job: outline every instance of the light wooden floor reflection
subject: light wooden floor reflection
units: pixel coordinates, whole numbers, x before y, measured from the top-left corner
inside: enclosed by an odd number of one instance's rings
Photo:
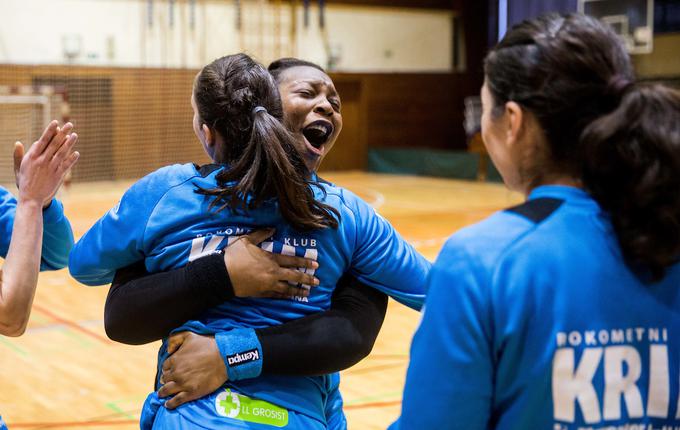
[[[28,330],[21,339],[0,337],[0,413],[11,429],[137,429],[140,407],[152,386],[158,343],[144,346],[127,346],[107,340],[103,327],[103,307],[108,287],[85,287],[70,278],[66,270],[41,274],[35,303]],[[484,218],[494,211],[521,202],[521,197],[508,191],[501,185],[439,179],[357,173],[327,174],[326,178],[355,192],[369,202],[396,227],[399,232],[428,258],[434,259],[446,238],[460,228]],[[398,416],[410,341],[420,315],[391,300],[384,326],[371,356],[342,374],[342,386],[350,430],[384,429]],[[77,238],[100,216],[113,206],[130,183],[108,183],[76,184],[62,197]]]

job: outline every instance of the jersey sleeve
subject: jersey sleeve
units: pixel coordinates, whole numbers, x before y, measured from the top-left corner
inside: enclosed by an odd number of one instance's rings
[[[493,354],[492,311],[490,296],[486,283],[489,278],[474,260],[464,251],[463,246],[449,243],[441,253],[432,270],[423,318],[412,342],[410,363],[407,374],[403,398],[401,418],[389,428],[393,430],[420,429],[456,429],[485,430],[491,414],[494,375]]]
[[[354,223],[348,227],[354,229],[355,239],[355,248],[352,258],[352,273],[361,281],[372,287],[376,288],[403,304],[417,310],[421,308],[425,298],[427,277],[432,264],[420,254],[381,216],[368,204],[356,196],[344,190],[348,205],[354,216],[353,220],[343,219],[343,224],[349,222]]]
[[[43,238],[40,271],[56,270],[66,267],[68,260],[68,256],[74,242],[72,230],[69,222],[63,213],[63,205],[58,200],[54,199],[48,208],[43,211]],[[4,188],[0,187],[0,256],[6,257],[8,251],[11,238],[17,203],[16,198]]]
[[[0,257],[5,258],[9,249],[17,202],[14,196],[4,188],[0,186]]]
[[[54,199],[48,208],[44,210],[43,215],[44,224],[41,263],[41,271],[62,269],[68,265],[69,254],[74,244],[74,239],[72,229],[70,224],[64,213],[63,206],[60,201]]]
[[[168,185],[162,186],[162,169],[147,176],[136,183],[124,194],[119,203],[96,222],[80,239],[74,246],[69,257],[69,269],[71,276],[83,284],[92,286],[108,284],[112,281],[117,269],[128,266],[145,258],[144,249],[145,232],[148,221],[156,205],[168,189]]]

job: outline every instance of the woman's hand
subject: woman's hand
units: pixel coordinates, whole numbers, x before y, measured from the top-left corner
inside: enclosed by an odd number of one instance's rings
[[[189,332],[180,332],[172,335],[168,340],[168,352],[170,356],[164,363],[162,368],[161,381],[164,384],[158,392],[159,397],[163,398],[173,396],[165,404],[166,408],[173,409],[185,403],[198,399],[215,391],[227,381],[227,372],[226,367],[218,349],[214,336],[204,336]]]
[[[74,126],[70,123],[65,124],[63,128],[59,129],[57,121],[52,121],[47,127],[38,141],[34,142],[26,154],[22,142],[16,142],[14,152],[14,167],[17,186],[19,190],[19,201],[38,201],[44,208],[49,205],[63,181],[65,176],[71,167],[78,161],[79,153],[72,150],[78,139],[77,134],[71,132]]]
[[[304,258],[271,253],[260,248],[258,244],[270,237],[274,234],[274,229],[262,229],[240,237],[226,248],[224,252],[224,260],[236,297],[260,297],[289,298],[295,296],[308,297],[310,288],[301,288],[296,285],[300,284],[306,286],[318,286],[320,281],[311,274],[304,273],[302,269],[316,270],[319,266],[316,261]]]

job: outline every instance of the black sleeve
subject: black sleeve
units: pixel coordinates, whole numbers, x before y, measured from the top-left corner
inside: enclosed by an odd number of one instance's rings
[[[385,316],[387,305],[386,295],[346,275],[339,282],[332,296],[331,308],[327,311],[276,326],[255,330],[263,350],[263,374],[318,375],[345,369],[360,361],[370,353]],[[107,334],[111,339],[128,344],[142,344],[158,340],[168,335],[170,331],[204,311],[233,297],[233,290],[221,255],[212,255],[193,261],[184,267],[167,272],[148,274],[143,264],[138,264],[119,270],[114,279],[105,304],[105,326]]]
[[[256,330],[263,351],[263,374],[306,375],[319,375],[343,370],[352,366],[368,355],[371,351],[385,317],[388,299],[384,293],[362,284],[354,277],[345,275],[340,281],[333,294],[330,310],[309,316],[281,325]]]
[[[137,345],[155,341],[167,336],[169,332],[208,309],[234,297],[234,292],[221,254],[215,254],[192,261],[182,268],[149,275],[142,261],[117,271],[106,299],[104,321],[106,333],[113,340],[123,343]]]

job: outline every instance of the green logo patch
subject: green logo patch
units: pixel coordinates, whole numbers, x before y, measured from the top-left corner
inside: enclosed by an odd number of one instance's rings
[[[288,423],[288,411],[281,407],[262,400],[253,399],[241,394],[226,389],[216,397],[215,404],[216,412],[221,416],[248,422],[263,424],[278,427],[285,427]]]

